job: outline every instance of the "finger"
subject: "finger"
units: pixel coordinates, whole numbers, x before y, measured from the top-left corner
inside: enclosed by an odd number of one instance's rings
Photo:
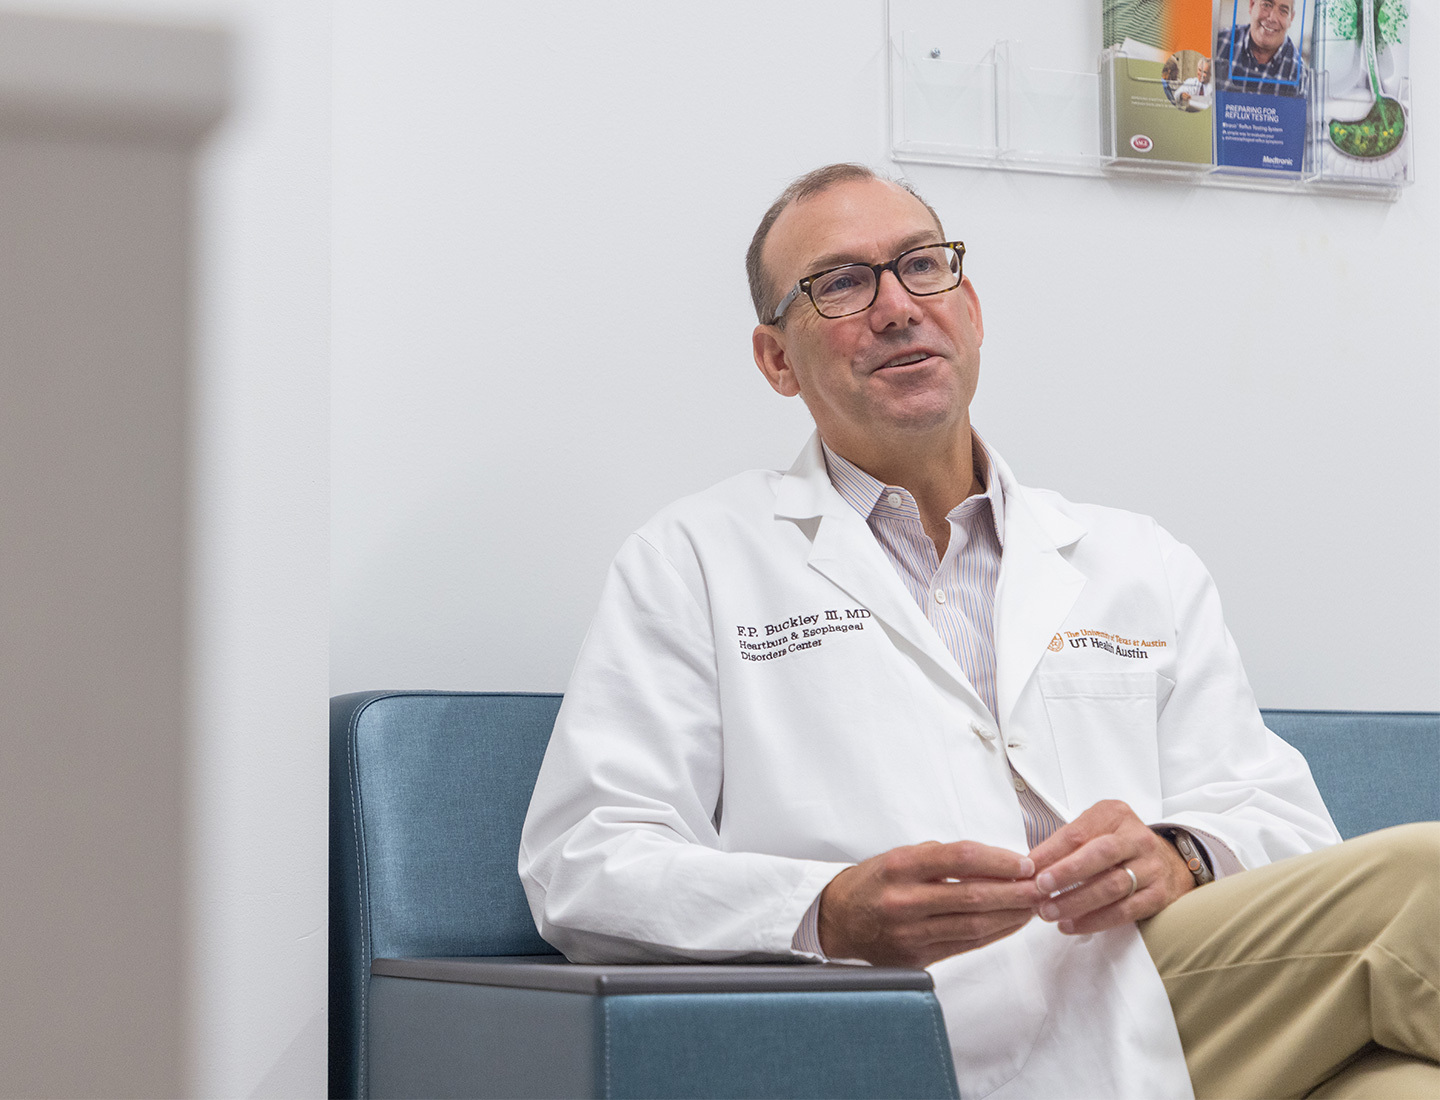
[[[1031,851],[1030,855],[1038,870],[1042,871],[1081,848],[1095,838],[1113,831],[1115,824],[1109,803],[1102,802],[1090,807],[1074,819],[1053,832],[1049,837]]]
[[[988,941],[994,937],[1016,931],[1035,917],[1033,909],[1019,909],[960,915],[949,914],[929,919],[916,926],[916,935],[919,942],[929,945],[945,943]]]
[[[1132,880],[1123,866],[1111,868],[1082,885],[1045,900],[1038,906],[1038,915],[1045,921],[1077,920],[1093,912],[1126,900],[1139,892],[1138,887],[1132,892]],[[1140,880],[1137,872],[1136,884]]]
[[[889,882],[926,881],[982,877],[1005,880],[1028,879],[1034,875],[1034,864],[1028,857],[1016,852],[971,841],[944,843],[933,842],[894,849],[875,857],[878,871],[882,879]]]
[[[971,879],[949,882],[931,882],[892,884],[883,887],[877,897],[883,918],[889,924],[904,924],[952,914],[965,914],[1012,910],[1034,910],[1046,899],[1030,880]]]
[[[1134,837],[1118,833],[1107,833],[1091,840],[1076,851],[1048,867],[1036,875],[1036,885],[1041,892],[1050,895],[1072,888],[1142,854]]]
[[[1012,880],[1032,878],[1035,867],[1034,861],[1024,854],[972,841],[959,841],[949,843],[921,846],[917,852],[917,859],[929,872],[923,877],[938,878],[974,878],[979,877]]]
[[[1080,848],[1085,843],[1092,839],[1094,834],[1087,826],[1083,814],[1081,817],[1054,831],[1048,838],[1031,850],[1030,857],[1038,871],[1043,871]]]
[[[1104,800],[1091,806],[1070,822],[1062,826],[1031,851],[1030,855],[1038,871],[1043,871],[1098,837],[1115,832],[1129,825],[1143,825],[1128,804],[1118,800]]]
[[[950,913],[973,913],[1023,909],[1034,910],[1046,899],[1031,880],[968,879],[951,882],[918,884],[908,898],[917,914],[938,915]]]
[[[1062,920],[1057,923],[1058,930],[1067,935],[1083,935],[1146,919],[1158,913],[1168,903],[1164,891],[1156,885],[1138,891],[1132,896],[1108,906],[1102,907],[1074,920]]]

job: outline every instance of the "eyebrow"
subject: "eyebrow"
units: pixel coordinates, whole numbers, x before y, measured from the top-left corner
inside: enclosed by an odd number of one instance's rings
[[[857,254],[852,251],[837,251],[817,257],[811,261],[807,267],[807,272],[816,272],[850,263],[861,263],[868,262],[857,258]],[[908,235],[900,241],[897,255],[917,246],[942,243],[936,230],[932,229]]]

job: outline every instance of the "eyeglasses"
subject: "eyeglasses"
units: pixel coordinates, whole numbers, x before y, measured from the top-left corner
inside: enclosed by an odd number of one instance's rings
[[[964,242],[954,241],[912,248],[884,264],[851,263],[824,270],[802,278],[779,303],[769,324],[779,324],[789,307],[803,294],[808,296],[821,317],[837,319],[864,311],[876,301],[881,275],[887,270],[892,272],[905,290],[915,297],[934,295],[952,290],[960,284],[965,250]]]

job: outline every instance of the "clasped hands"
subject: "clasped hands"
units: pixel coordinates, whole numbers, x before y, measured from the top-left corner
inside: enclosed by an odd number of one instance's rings
[[[971,841],[944,843],[933,841],[892,849],[840,872],[821,893],[819,924],[820,941],[827,957],[861,959],[879,965],[922,967],[955,954],[979,948],[1012,934],[1038,915],[1066,934],[1090,933],[1150,917],[1194,887],[1194,879],[1174,846],[1146,826],[1126,803],[1114,800],[1097,803],[1025,855]]]

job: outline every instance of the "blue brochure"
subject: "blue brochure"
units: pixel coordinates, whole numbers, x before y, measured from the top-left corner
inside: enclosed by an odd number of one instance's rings
[[[1216,20],[1217,32],[1214,54],[1216,165],[1226,167],[1296,173],[1303,171],[1307,135],[1309,70],[1306,58],[1308,0],[1219,0],[1221,8]]]

